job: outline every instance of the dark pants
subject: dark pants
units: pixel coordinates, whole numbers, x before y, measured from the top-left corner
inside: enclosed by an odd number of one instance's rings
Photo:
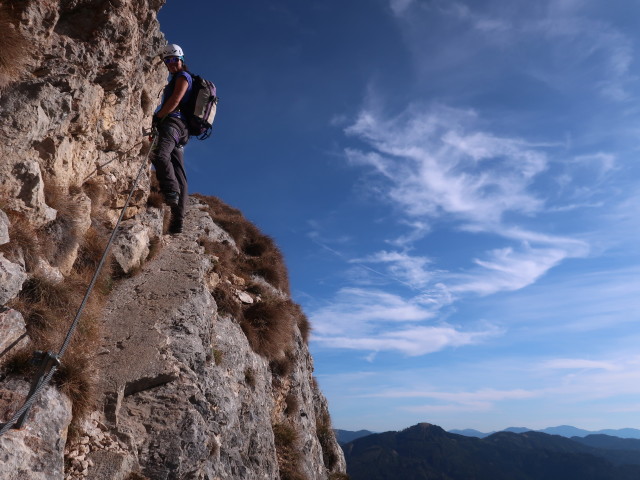
[[[171,210],[175,220],[181,222],[185,215],[188,197],[188,189],[186,173],[184,168],[183,147],[188,141],[189,137],[188,131],[183,121],[178,118],[166,117],[159,126],[159,136],[151,156],[151,160],[156,170],[156,174],[163,194],[174,192],[179,192],[179,199],[178,206]]]

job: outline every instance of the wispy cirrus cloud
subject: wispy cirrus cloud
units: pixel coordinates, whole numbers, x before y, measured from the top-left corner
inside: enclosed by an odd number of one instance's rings
[[[533,3],[522,0],[506,0],[490,2],[480,2],[437,0],[422,2],[403,0],[390,0],[391,9],[402,26],[409,49],[414,52],[415,61],[426,73],[479,61],[476,67],[483,68],[486,61],[497,63],[496,70],[503,70],[496,58],[503,57],[511,64],[510,69],[520,69],[523,73],[546,83],[554,89],[569,90],[579,82],[581,87],[597,92],[604,98],[618,102],[630,98],[630,86],[635,79],[631,71],[634,56],[633,39],[616,27],[600,18],[597,4],[591,1],[575,0],[549,0]],[[457,32],[454,40],[436,50],[431,50],[424,45],[437,44],[431,33],[436,28],[423,28],[431,23],[446,26],[447,30]],[[512,64],[510,54],[523,49],[527,54],[518,56],[517,67]],[[541,47],[533,50],[527,48],[533,42]]]
[[[500,137],[473,129],[476,113],[437,105],[426,110],[413,106],[397,117],[386,119],[370,110],[364,110],[352,126],[346,128],[346,133],[366,141],[374,148],[369,151],[347,149],[346,154],[351,164],[371,168],[387,181],[387,199],[402,208],[407,215],[419,218],[437,218],[444,215],[453,216],[463,222],[489,227],[499,224],[505,212],[533,213],[542,209],[543,201],[527,189],[534,177],[546,169],[548,161],[544,152],[529,146],[524,140]]]
[[[560,359],[555,359],[544,362],[541,367],[546,369],[561,370],[599,370],[612,371],[619,370],[621,367],[609,361],[601,361],[576,358],[562,358]]]
[[[500,330],[495,327],[488,327],[483,330],[471,331],[463,331],[450,326],[417,326],[408,328],[404,327],[392,329],[374,334],[361,336],[350,334],[348,336],[324,335],[315,335],[313,341],[336,348],[373,351],[377,352],[386,351],[392,351],[411,356],[418,356],[436,352],[446,348],[477,344],[489,337],[499,334]]]
[[[412,356],[422,355],[446,348],[474,344],[501,333],[498,327],[488,324],[479,325],[474,328],[460,328],[441,321],[433,322],[442,307],[451,302],[448,292],[435,290],[406,298],[402,296],[369,288],[345,288],[340,290],[332,303],[313,312],[314,335],[311,339],[321,345],[336,348],[371,351],[393,351]]]

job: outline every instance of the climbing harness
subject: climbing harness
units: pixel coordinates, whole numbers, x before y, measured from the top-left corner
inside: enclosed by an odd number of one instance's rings
[[[35,351],[32,360],[33,364],[39,366],[39,370],[32,382],[30,390],[22,407],[5,423],[0,424],[0,436],[13,428],[17,429],[22,428],[31,407],[41,392],[51,380],[61,363],[60,360],[68,347],[90,295],[97,281],[100,272],[106,260],[110,248],[114,240],[121,222],[148,160],[150,154],[153,150],[157,141],[158,133],[156,129],[142,133],[152,136],[153,140],[149,150],[145,156],[113,230],[94,274],[63,343],[58,353]],[[18,339],[12,346],[18,343]]]

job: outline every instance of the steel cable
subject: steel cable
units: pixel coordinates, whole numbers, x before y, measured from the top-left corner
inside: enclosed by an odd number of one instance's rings
[[[58,363],[68,347],[90,295],[97,281],[100,272],[106,260],[110,248],[113,242],[132,196],[147,163],[150,153],[154,149],[158,136],[154,133],[153,141],[149,150],[145,156],[114,228],[94,274],[63,343],[57,355],[51,357]],[[51,380],[59,365],[54,364],[47,373],[41,372],[41,377],[38,381],[37,385],[34,389],[32,383],[32,391],[28,396],[23,405],[6,423],[0,425],[0,436],[10,430],[31,407],[40,393],[47,385]]]

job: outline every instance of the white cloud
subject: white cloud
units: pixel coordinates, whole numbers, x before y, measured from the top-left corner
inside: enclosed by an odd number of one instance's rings
[[[446,291],[439,291],[437,287],[432,290],[407,299],[400,296],[372,289],[349,288],[342,289],[331,304],[311,312],[310,317],[314,326],[312,340],[325,347],[371,351],[395,351],[411,356],[423,355],[447,348],[475,344],[501,333],[500,329],[492,325],[482,325],[473,330],[464,330],[441,322],[430,324],[443,306],[449,303],[451,299]]]
[[[422,288],[429,284],[433,279],[433,275],[426,267],[430,264],[430,260],[426,257],[422,256],[413,256],[403,252],[391,251],[381,251],[364,258],[350,260],[354,263],[378,263],[388,265],[388,273],[393,277],[398,279],[412,288]]]
[[[512,291],[520,289],[532,284],[548,271],[567,257],[567,252],[560,249],[535,249],[526,247],[521,251],[516,251],[510,247],[489,251],[489,258],[485,260],[475,259],[475,263],[481,268],[477,270],[455,276],[450,287],[451,292],[456,294],[467,293],[473,293],[483,295],[487,295],[502,291]]]
[[[395,351],[411,356],[419,356],[442,350],[446,348],[475,344],[500,333],[499,329],[489,326],[484,330],[469,332],[461,331],[449,326],[417,326],[408,328],[402,328],[368,336],[352,335],[348,336],[314,335],[313,340],[321,344],[335,348],[377,351]]]
[[[356,122],[345,131],[369,142],[375,150],[366,152],[350,149],[345,152],[353,165],[368,166],[387,181],[387,198],[399,206],[410,216],[419,218],[452,215],[462,221],[480,224],[487,228],[499,223],[506,212],[532,213],[541,210],[543,202],[527,189],[534,177],[547,168],[547,156],[519,139],[500,137],[474,129],[475,113],[439,106],[424,110],[414,106],[395,118],[383,119],[368,109],[361,113]]]
[[[415,3],[415,0],[389,0],[390,6],[393,12],[397,16],[401,16],[409,9],[411,5]]]
[[[377,325],[384,325],[398,323],[411,322],[418,322],[433,318],[435,314],[432,308],[425,307],[425,302],[419,298],[406,300],[401,296],[378,290],[358,288],[342,288],[332,303],[313,312],[312,317],[315,332],[320,338],[328,335],[337,337],[347,333],[356,335],[360,335],[370,332]]]
[[[585,369],[594,370],[601,370],[612,371],[620,369],[616,365],[611,362],[591,360],[575,358],[564,358],[558,359],[550,360],[542,364],[542,368],[549,369],[567,369],[571,370],[576,369],[581,370]]]

